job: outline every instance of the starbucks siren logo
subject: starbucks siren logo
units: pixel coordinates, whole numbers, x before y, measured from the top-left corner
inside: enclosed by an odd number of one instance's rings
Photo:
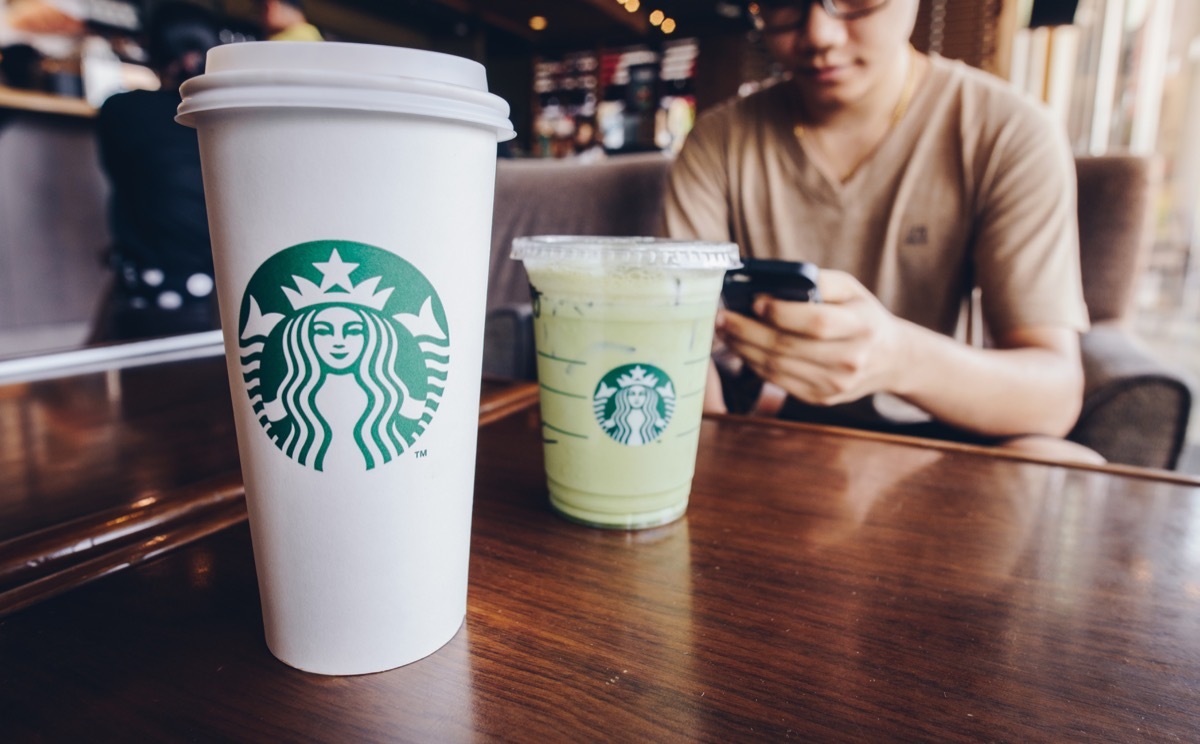
[[[647,444],[658,438],[669,424],[675,410],[676,396],[672,382],[667,374],[660,369],[648,364],[630,364],[613,369],[603,376],[593,395],[593,408],[596,419],[606,434],[621,444],[636,446]]]
[[[369,245],[346,241],[315,241],[292,246],[267,259],[252,276],[241,302],[239,330],[241,368],[248,396],[260,424],[279,449],[294,461],[320,471],[333,467],[369,470],[391,461],[412,447],[437,412],[449,368],[449,338],[444,310],[436,290],[417,268],[392,253]]]

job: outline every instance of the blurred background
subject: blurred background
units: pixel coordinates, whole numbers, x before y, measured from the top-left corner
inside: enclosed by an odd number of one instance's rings
[[[472,58],[486,65],[491,89],[509,102],[518,136],[502,157],[604,159],[634,152],[677,152],[698,113],[724,99],[753,91],[777,75],[746,19],[745,3],[724,0],[306,0],[302,11],[327,39],[416,47]],[[1183,0],[922,0],[913,45],[987,69],[1052,108],[1078,154],[1152,154],[1158,161],[1152,239],[1140,264],[1132,324],[1140,337],[1164,358],[1200,375],[1200,300],[1195,267],[1200,238],[1200,2]],[[97,257],[107,243],[104,188],[90,126],[97,108],[114,92],[159,85],[149,67],[141,31],[154,0],[0,0],[0,356],[27,354],[81,343],[104,278]],[[256,0],[195,0],[220,18],[223,44],[265,38]]]

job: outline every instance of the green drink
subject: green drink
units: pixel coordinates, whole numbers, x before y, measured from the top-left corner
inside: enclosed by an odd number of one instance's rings
[[[549,237],[514,240],[513,257],[524,261],[532,288],[546,468],[551,505],[568,518],[595,526],[631,529],[655,526],[675,520],[686,510],[694,469],[716,308],[725,270],[739,266],[736,245],[633,238]]]

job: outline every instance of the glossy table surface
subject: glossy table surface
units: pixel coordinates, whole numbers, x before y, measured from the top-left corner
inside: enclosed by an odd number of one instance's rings
[[[247,518],[223,356],[0,385],[0,617],[113,572],[151,559]],[[485,379],[481,392],[480,422],[491,421],[536,402],[535,385]]]
[[[272,658],[263,641],[249,532],[239,517],[93,581],[35,597],[0,618],[0,739],[16,741],[576,741],[893,740],[978,741],[1200,741],[1200,484],[1133,471],[1076,468],[1004,458],[989,452],[731,417],[705,419],[690,511],[677,523],[641,532],[600,531],[572,524],[550,513],[546,502],[537,416],[525,390],[481,428],[468,612],[463,630],[441,651],[408,667],[361,677],[323,677],[293,670]],[[93,497],[118,514],[141,484],[198,502],[224,489],[238,495],[237,476],[212,477],[237,461],[222,380],[189,363],[195,403],[153,406],[155,369],[139,388],[125,384],[121,407],[72,427],[33,404],[48,389],[36,388],[0,400],[5,417],[16,402],[55,440],[25,437],[32,449],[18,463],[7,451],[12,422],[4,418],[3,525],[41,526],[80,513],[82,496],[61,485],[75,468],[96,468]],[[179,444],[140,437],[128,424],[170,414],[177,405],[198,423]],[[18,536],[0,544],[0,566],[15,544],[34,555],[29,539]],[[217,524],[222,520],[199,506],[201,517],[171,524]],[[43,463],[38,446],[62,453]],[[28,586],[14,569],[9,586]]]

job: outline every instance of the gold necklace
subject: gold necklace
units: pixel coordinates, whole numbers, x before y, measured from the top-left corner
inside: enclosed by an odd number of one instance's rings
[[[916,76],[917,58],[915,49],[909,45],[909,65],[901,95],[894,109],[884,136],[891,131],[904,116],[911,102],[916,86]],[[843,183],[853,176],[875,151],[882,142],[882,137],[879,142],[858,159],[851,168],[843,173],[839,179]],[[818,150],[823,152],[819,142],[811,138],[806,139],[807,129],[804,124],[797,123],[793,129],[794,135],[799,140],[805,140],[813,144]]]

